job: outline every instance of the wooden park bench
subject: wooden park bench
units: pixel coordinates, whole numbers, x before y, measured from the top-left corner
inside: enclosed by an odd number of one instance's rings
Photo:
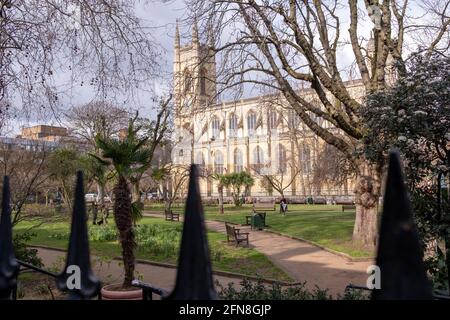
[[[249,233],[241,233],[240,230],[226,223],[225,222],[227,237],[227,243],[230,242],[235,242],[236,246],[236,247],[242,242],[246,242],[248,247],[249,241],[248,237]]]
[[[218,201],[219,200],[215,199],[209,198],[211,199],[205,199],[201,202],[203,202],[203,205],[208,206],[218,206]]]
[[[342,206],[342,212],[344,212],[346,210],[355,210],[356,208],[357,207],[353,204],[345,204],[343,205]]]
[[[275,211],[275,201],[271,202],[257,202],[253,203],[253,210],[254,212],[261,211]]]
[[[327,202],[325,198],[324,198],[318,197],[320,198],[315,198],[313,199],[313,203],[317,205],[323,205],[327,204]]]
[[[179,213],[173,213],[173,211],[171,210],[166,210],[165,213],[165,220],[168,221],[179,221],[180,215]]]

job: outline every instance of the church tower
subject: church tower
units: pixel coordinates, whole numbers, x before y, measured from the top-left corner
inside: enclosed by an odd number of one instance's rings
[[[174,80],[175,124],[174,137],[175,145],[173,149],[172,162],[179,164],[194,163],[194,150],[195,138],[201,130],[197,126],[195,111],[203,109],[216,104],[216,74],[215,51],[213,46],[201,43],[199,37],[196,21],[192,27],[192,41],[186,45],[181,44],[179,27],[177,22],[175,33],[174,56],[174,65],[173,74]]]
[[[216,103],[216,65],[214,48],[207,44],[202,44],[199,39],[197,23],[192,26],[192,42],[186,45],[181,45],[179,27],[177,22],[175,34],[174,57],[174,91],[177,115],[181,116],[186,115],[192,115],[193,111],[199,108],[203,108]]]

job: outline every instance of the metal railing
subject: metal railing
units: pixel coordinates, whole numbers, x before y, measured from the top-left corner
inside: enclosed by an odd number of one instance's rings
[[[134,287],[141,288],[143,292],[143,300],[153,300],[153,294],[155,294],[161,297],[162,298],[166,297],[169,293],[167,291],[161,288],[154,286],[149,283],[145,283],[138,280],[134,280],[133,279],[132,284]]]
[[[433,299],[432,286],[427,276],[418,235],[414,222],[400,164],[399,155],[395,152],[391,152],[382,215],[376,264],[382,270],[381,288],[372,292],[372,299]],[[191,165],[189,185],[185,209],[185,216],[178,263],[175,288],[169,293],[162,289],[139,281],[134,281],[134,286],[144,289],[144,299],[151,300],[154,293],[164,299],[201,299],[205,300],[219,299],[214,287],[208,244],[206,240],[206,233],[203,210],[198,183],[199,174],[197,165]],[[72,216],[71,230],[65,266],[61,273],[55,274],[40,269],[39,272],[45,273],[54,278],[58,289],[68,293],[68,299],[90,299],[100,294],[100,282],[93,273],[91,269],[82,173],[78,171],[74,205]],[[9,179],[5,176],[3,185],[2,210],[0,222],[0,298],[13,300],[20,264],[25,265],[15,259],[13,247],[11,217]],[[74,265],[80,269],[81,289],[71,289],[66,285],[69,275],[68,268]],[[34,266],[26,264],[29,268],[37,270]]]

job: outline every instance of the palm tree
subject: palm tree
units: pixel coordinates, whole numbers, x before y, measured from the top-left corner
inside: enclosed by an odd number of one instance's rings
[[[124,264],[125,278],[122,287],[127,288],[131,287],[131,283],[134,278],[135,260],[134,252],[136,246],[134,230],[133,211],[133,207],[129,185],[130,177],[144,171],[148,168],[152,151],[146,147],[147,137],[139,137],[137,134],[140,128],[135,128],[134,124],[135,119],[131,120],[127,131],[127,135],[124,139],[104,138],[96,136],[96,145],[102,152],[103,159],[95,155],[90,154],[106,165],[113,165],[117,175],[116,183],[113,190],[114,198],[114,219],[119,232],[120,241],[122,249],[122,255]]]
[[[224,186],[226,182],[225,176],[222,174],[216,173],[214,173],[210,176],[214,179],[218,181],[217,190],[218,190],[219,198],[218,197],[219,203],[219,213],[222,214],[224,213],[224,195],[223,197]]]

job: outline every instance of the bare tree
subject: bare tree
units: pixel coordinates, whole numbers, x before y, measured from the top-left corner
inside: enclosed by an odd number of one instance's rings
[[[96,155],[100,157],[100,153],[94,139],[99,136],[103,139],[111,137],[118,136],[120,130],[127,127],[130,116],[128,111],[105,101],[95,101],[90,103],[78,106],[71,109],[66,113],[67,123],[73,134],[86,142]],[[106,185],[110,176],[108,170],[94,158],[91,158],[86,160],[86,169],[97,185],[98,202],[101,215],[105,218],[107,209],[104,202]]]
[[[71,129],[73,134],[84,140],[94,148],[95,148],[95,138],[98,134],[102,138],[114,136],[118,136],[120,130],[126,128],[130,117],[130,113],[124,109],[105,101],[95,101],[90,103],[78,106],[71,109],[65,114],[68,121],[67,125]]]
[[[159,108],[155,120],[142,119],[142,133],[148,137],[147,144],[150,150],[150,157],[148,160],[148,167],[149,169],[157,147],[160,146],[162,141],[167,138],[170,133],[171,117],[170,119],[172,104],[171,105],[172,96],[170,96],[159,100]],[[138,173],[130,177],[130,181],[133,187],[132,191],[133,201],[137,203],[142,207],[141,198],[140,181],[147,170]]]
[[[189,168],[186,166],[170,163],[154,171],[153,178],[157,181],[162,184],[164,190],[164,194],[166,194],[165,203],[165,210],[170,210],[175,200],[182,198],[185,193],[187,187],[187,183],[189,176]]]
[[[156,77],[158,67],[157,58],[159,54],[156,46],[152,40],[152,33],[135,14],[137,1],[121,0],[96,1],[92,0],[0,0],[0,100],[5,98],[16,99],[29,111],[49,108],[56,109],[62,96],[70,89],[76,86],[90,86],[101,99],[119,97],[125,100],[133,96],[137,88],[145,88],[145,84]]]
[[[301,171],[297,165],[297,161],[290,161],[290,159],[286,159],[287,161],[284,168],[278,168],[273,171],[270,164],[263,166],[256,164],[251,165],[250,167],[256,176],[262,179],[261,184],[268,190],[274,190],[278,192],[282,198],[284,198],[285,190],[293,185],[298,175]]]
[[[39,193],[45,193],[49,176],[47,168],[48,157],[50,152],[47,145],[43,142],[33,141],[21,141],[17,139],[3,138],[0,144],[0,164],[3,176],[9,176],[11,189],[12,217],[12,223],[16,224],[32,216],[24,213],[24,206],[29,202],[31,198],[37,199]]]
[[[278,0],[225,0],[221,1],[203,0],[186,0],[193,20],[199,21],[204,28],[209,42],[215,39],[216,51],[222,61],[217,82],[221,88],[218,92],[247,83],[270,89],[273,93],[281,96],[289,106],[295,110],[304,124],[316,135],[342,152],[352,165],[357,175],[355,195],[357,208],[353,239],[368,246],[375,246],[377,231],[377,206],[380,193],[381,168],[366,159],[361,151],[364,134],[364,125],[359,114],[363,95],[386,89],[394,75],[405,71],[403,60],[405,41],[405,29],[413,31],[411,19],[406,19],[406,11],[410,2],[393,0],[340,1],[336,0],[320,1]],[[359,93],[352,93],[342,74],[344,55],[342,51],[347,43],[351,49],[364,90]],[[425,45],[429,50],[436,50],[439,44],[445,43],[445,37],[439,37],[440,33],[448,34],[448,5],[444,5],[441,12],[441,26],[434,40]],[[306,99],[298,91],[305,83],[309,85],[320,105]],[[373,38],[369,41],[360,28],[364,24],[372,28]],[[221,34],[229,38],[217,40]],[[327,122],[329,127],[319,124]],[[370,50],[365,50],[368,43]]]
[[[313,185],[319,190],[325,185],[337,187],[343,186],[345,187],[347,182],[353,175],[352,169],[347,160],[337,149],[330,145],[326,144],[318,153],[317,157],[314,158],[312,181]]]

